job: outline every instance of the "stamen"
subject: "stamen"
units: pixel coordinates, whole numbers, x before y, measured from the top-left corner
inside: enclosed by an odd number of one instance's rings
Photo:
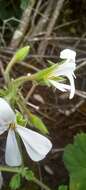
[[[15,123],[11,123],[9,126],[9,128],[14,130],[16,127]]]

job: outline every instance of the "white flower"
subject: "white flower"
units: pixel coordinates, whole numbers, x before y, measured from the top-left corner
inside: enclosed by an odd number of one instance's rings
[[[63,49],[65,50],[61,51],[60,56],[61,59],[66,59],[63,64],[61,64],[54,69],[50,76],[49,82],[58,89],[64,92],[69,91],[70,91],[70,99],[73,98],[75,91],[74,76],[74,71],[76,66],[75,63],[76,52],[72,50],[68,49]],[[55,77],[53,78],[58,77],[60,76],[64,76],[68,78],[69,79],[70,85],[64,84],[59,82],[52,78]]]
[[[30,157],[33,161],[39,161],[45,158],[45,157],[50,150],[51,150],[52,146],[51,142],[47,138],[43,136],[38,133],[26,128],[21,126],[16,123],[16,118],[15,114],[7,102],[2,98],[0,98],[0,135],[6,131],[8,130],[8,133],[6,145],[5,158],[6,164],[8,164],[10,166],[18,166],[22,164],[22,160],[20,151],[18,145],[16,137],[17,132],[18,134],[21,138],[25,146],[27,152]]]

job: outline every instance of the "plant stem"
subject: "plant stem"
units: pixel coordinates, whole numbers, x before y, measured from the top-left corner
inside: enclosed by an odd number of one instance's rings
[[[10,167],[4,166],[0,166],[0,171],[10,172],[14,173],[18,172],[16,173],[20,173],[20,168],[18,167]]]
[[[36,75],[38,74],[33,74],[31,75],[27,76],[29,75],[23,76],[22,76],[18,78],[13,81],[14,85],[18,87],[22,85],[23,83],[28,81],[32,81],[36,79]]]
[[[19,173],[22,175],[22,168],[20,167],[10,167],[4,166],[0,166],[0,171],[6,172]],[[41,187],[45,190],[50,190],[50,188],[44,184],[39,180],[35,177],[32,179],[32,182],[36,183],[37,185]]]
[[[10,78],[9,73],[11,69],[15,62],[15,59],[14,56],[8,64],[4,73],[5,81],[8,85],[10,81]]]
[[[41,187],[45,190],[51,190],[49,187],[36,178],[34,176],[34,179],[32,181]]]
[[[14,57],[13,57],[7,66],[5,72],[5,74],[9,74],[9,72],[14,64],[15,62],[15,61]]]

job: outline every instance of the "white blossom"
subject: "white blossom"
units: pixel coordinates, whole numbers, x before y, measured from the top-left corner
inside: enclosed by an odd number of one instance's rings
[[[65,50],[61,51],[60,56],[61,59],[65,59],[63,64],[58,65],[57,68],[54,69],[51,74],[49,80],[50,83],[58,89],[64,92],[69,91],[70,91],[70,99],[73,98],[75,91],[74,76],[75,78],[74,71],[76,67],[75,61],[76,53],[75,51],[68,49],[63,49]],[[55,77],[59,77],[60,76],[67,77],[70,83],[70,85],[59,82],[57,81],[59,80],[55,80]]]
[[[25,146],[27,152],[30,157],[33,161],[39,161],[43,159],[44,159],[47,154],[51,149],[52,147],[52,143],[47,138],[42,135],[27,128],[19,125],[16,122],[16,116],[14,112],[11,108],[9,104],[2,98],[0,98],[0,134],[5,133],[3,132],[8,131],[8,134],[6,143],[5,160],[7,165],[12,166],[18,166],[22,164],[22,160],[20,151],[16,137],[16,134],[18,134],[22,140]]]

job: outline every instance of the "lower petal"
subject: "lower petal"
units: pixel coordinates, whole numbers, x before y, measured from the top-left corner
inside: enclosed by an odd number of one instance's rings
[[[50,83],[56,88],[63,92],[67,92],[66,91],[71,89],[70,85],[63,84],[59,82],[53,80],[49,80]]]
[[[30,157],[33,161],[39,161],[45,158],[45,157],[51,149],[52,147],[52,143],[47,138],[42,135],[41,135],[38,133],[24,127],[22,127],[18,126],[17,129],[17,131],[22,139],[23,142],[25,146],[26,150]]]
[[[70,74],[67,75],[67,76],[70,82],[71,89],[70,92],[70,97],[68,98],[72,99],[75,93],[75,88],[74,79],[72,75]]]
[[[18,166],[22,164],[21,154],[20,153],[16,138],[15,133],[11,128],[8,133],[6,145],[5,158],[6,164],[10,166]]]

